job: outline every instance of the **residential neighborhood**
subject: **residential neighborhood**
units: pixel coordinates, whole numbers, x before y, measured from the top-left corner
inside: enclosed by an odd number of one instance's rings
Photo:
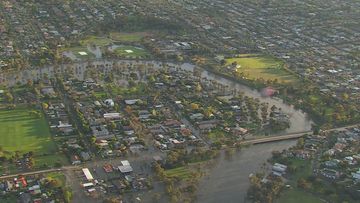
[[[359,148],[360,130],[360,54],[360,2],[355,0],[272,0],[254,1],[202,0],[198,1],[110,0],[65,1],[3,0],[0,4],[0,202],[12,203],[71,202],[127,202],[251,202],[272,203],[323,202],[356,203],[360,197],[360,153]]]

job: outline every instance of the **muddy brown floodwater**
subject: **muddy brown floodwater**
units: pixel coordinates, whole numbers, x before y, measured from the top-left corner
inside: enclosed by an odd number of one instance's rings
[[[256,173],[271,155],[271,152],[275,150],[282,150],[288,148],[297,142],[296,141],[286,141],[256,145],[242,150],[234,155],[230,161],[224,158],[220,158],[219,162],[210,172],[209,176],[201,181],[199,185],[198,196],[197,202],[201,202],[210,203],[214,202],[239,203],[245,202],[246,192],[249,186],[249,182],[248,177],[250,173]],[[194,65],[187,63],[182,64],[166,63],[154,61],[109,60],[98,60],[89,62],[79,62],[71,64],[67,64],[56,66],[51,66],[31,68],[22,71],[10,73],[0,73],[0,84],[11,86],[17,83],[26,83],[29,79],[34,80],[40,80],[45,76],[50,78],[56,74],[69,73],[81,80],[87,77],[86,73],[89,65],[90,64],[98,68],[99,73],[104,73],[111,72],[114,64],[124,65],[131,65],[140,64],[150,66],[155,69],[163,68],[165,65],[174,67],[179,70],[194,71]],[[257,98],[262,102],[267,102],[270,106],[275,105],[290,116],[291,125],[288,129],[276,134],[285,134],[302,132],[310,130],[312,121],[308,118],[307,114],[300,110],[296,110],[293,106],[283,103],[281,99],[269,97],[263,97],[259,91],[250,88],[246,86],[207,71],[200,69],[202,78],[205,78],[210,81],[212,80],[223,84],[240,92],[249,97]]]
[[[244,203],[245,201],[247,189],[249,188],[249,175],[263,170],[263,165],[271,156],[271,152],[275,150],[281,151],[295,145],[296,141],[292,140],[290,141],[285,141],[254,145],[248,148],[245,148],[238,152],[237,152],[229,159],[222,155],[215,167],[209,171],[211,172],[198,184],[197,202],[202,203]]]

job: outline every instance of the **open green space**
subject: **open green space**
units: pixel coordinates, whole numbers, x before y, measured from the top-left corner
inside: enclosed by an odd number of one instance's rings
[[[177,178],[184,179],[182,180],[188,179],[192,177],[192,173],[191,172],[188,168],[184,167],[179,167],[177,168],[172,169],[168,170],[165,170],[165,176],[169,178]]]
[[[40,168],[44,166],[53,167],[56,163],[65,164],[68,162],[66,158],[63,154],[59,154],[56,145],[52,139],[47,122],[46,122],[45,118],[35,118],[28,113],[34,110],[34,109],[23,107],[18,107],[14,110],[0,109],[0,145],[2,149],[1,153],[7,156],[13,156],[17,150],[22,154],[32,151],[34,154],[34,168]],[[16,166],[12,164],[9,164],[5,166],[7,167],[1,166],[0,171],[8,173],[13,172],[18,170]]]
[[[291,188],[283,192],[280,197],[276,202],[277,203],[318,203],[324,203],[319,198],[311,194],[295,188]]]
[[[114,51],[115,54],[120,57],[139,57],[144,58],[149,56],[149,53],[144,49],[138,47],[130,46],[123,46],[116,48]]]
[[[18,107],[17,109],[11,110],[4,109],[0,110],[0,144],[3,150],[12,153],[16,151],[25,152],[33,151],[34,153],[39,155],[44,154],[51,154],[55,153],[57,149],[55,144],[51,138],[49,129],[46,120],[43,118],[35,118],[30,116],[29,112],[33,110],[33,109],[22,107]]]
[[[213,142],[219,141],[225,138],[226,138],[227,134],[227,133],[222,130],[218,129],[214,129],[213,131],[209,132],[208,136],[207,134],[208,139],[212,141]]]
[[[15,194],[11,193],[1,196],[1,202],[4,203],[10,203],[19,202],[18,199],[19,199]]]
[[[52,172],[54,173],[50,173],[46,175],[46,178],[50,180],[54,180],[58,182],[60,187],[65,187],[66,185],[66,178],[64,174],[56,172]]]
[[[83,46],[91,45],[102,46],[107,46],[114,42],[127,42],[131,43],[133,42],[137,42],[142,41],[140,40],[149,34],[145,32],[143,32],[125,33],[119,32],[111,32],[108,37],[106,36],[103,37],[91,35],[79,41],[79,43]]]
[[[102,46],[106,46],[111,44],[112,42],[112,40],[108,38],[104,37],[93,36],[89,36],[85,38],[81,40],[80,39],[80,44],[83,46],[91,45]]]
[[[104,99],[108,98],[108,96],[107,92],[93,92],[92,95],[94,98],[99,99]]]
[[[127,87],[121,87],[111,84],[110,84],[106,86],[109,91],[110,89],[111,94],[114,95],[121,95],[125,96],[136,95],[141,95],[147,92],[147,86],[143,83],[139,83],[135,85],[136,86],[125,88]]]
[[[322,202],[319,197],[317,197],[308,192],[305,191],[297,186],[297,181],[301,178],[306,179],[310,176],[312,175],[311,162],[312,161],[294,158],[289,160],[288,166],[294,167],[295,171],[295,172],[291,174],[290,178],[288,179],[289,181],[287,184],[291,185],[291,188],[287,189],[281,194],[279,199],[275,202],[278,203],[287,203],[289,202],[294,203],[303,202],[316,203],[320,203]]]
[[[332,116],[334,112],[335,108],[333,106],[329,106],[327,105],[323,107],[324,106],[317,105],[320,101],[320,104],[322,99],[323,99],[321,95],[317,95],[311,94],[312,95],[308,95],[308,99],[306,100],[305,100],[307,105],[311,106],[312,108],[313,109],[319,112],[323,112],[325,116]]]
[[[59,153],[57,154],[43,156],[39,156],[35,157],[35,168],[40,168],[44,166],[44,165],[48,167],[55,167],[57,163],[58,164],[64,165],[68,163],[68,159],[62,154]]]
[[[301,178],[303,178],[305,179],[311,175],[312,175],[311,162],[308,160],[303,160],[294,158],[294,159],[291,160],[291,164],[290,165],[296,169],[295,173],[291,175],[291,180],[292,180],[294,185],[296,185],[296,181]]]
[[[283,62],[274,58],[266,56],[258,55],[245,54],[237,56],[239,57],[226,59],[226,66],[236,63],[237,65],[236,72],[241,73],[247,78],[251,79],[255,79],[274,80],[276,79],[278,82],[285,83],[291,83],[296,82],[297,78],[291,73],[287,71],[284,67]]]
[[[111,32],[110,35],[110,39],[114,40],[112,41],[123,42],[137,42],[141,41],[141,39],[148,35],[148,33],[144,32],[126,33],[116,32]]]

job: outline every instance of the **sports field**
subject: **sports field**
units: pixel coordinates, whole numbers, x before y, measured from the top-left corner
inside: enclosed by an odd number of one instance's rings
[[[117,42],[137,42],[141,41],[141,39],[150,34],[145,32],[126,33],[115,32],[111,32],[110,35],[110,39]]]
[[[144,58],[149,56],[149,53],[144,49],[132,46],[123,46],[116,48],[114,52],[117,56],[122,57],[134,57],[139,58],[137,57]]]
[[[112,42],[112,40],[108,38],[104,37],[92,36],[93,35],[89,36],[79,41],[82,46],[92,45],[101,46],[106,46],[111,44]]]
[[[92,35],[88,36],[85,38],[79,41],[82,46],[92,45],[101,46],[107,46],[115,42],[130,42],[128,43],[135,42],[139,42],[143,38],[149,34],[145,32],[126,33],[118,32],[112,32],[108,35],[110,36],[105,36],[101,37]]]
[[[3,151],[6,151],[12,153],[16,151],[20,151],[21,153],[25,153],[31,151],[36,155],[50,154],[54,154],[56,151],[56,145],[52,140],[50,134],[48,126],[44,118],[34,118],[29,115],[29,113],[32,109],[21,107],[19,107],[14,110],[10,110],[4,109],[0,110],[0,145]]]
[[[277,79],[279,83],[280,82],[285,83],[291,83],[296,82],[297,78],[291,73],[287,71],[284,67],[283,62],[271,57],[259,55],[246,54],[242,55],[237,56],[239,57],[226,59],[226,66],[229,66],[235,62],[237,66],[236,72],[243,73],[244,77],[251,79],[259,79],[261,78],[265,80],[273,80]]]
[[[192,176],[191,172],[188,168],[184,167],[180,167],[172,169],[168,170],[165,170],[165,176],[169,178],[179,178],[183,180],[188,179],[190,179]]]

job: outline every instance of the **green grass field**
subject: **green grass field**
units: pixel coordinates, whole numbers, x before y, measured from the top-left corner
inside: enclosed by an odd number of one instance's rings
[[[295,188],[291,189],[289,189],[283,192],[280,197],[276,202],[277,203],[324,203],[319,198],[309,193],[304,192]]]
[[[298,79],[294,75],[284,69],[282,62],[274,58],[265,56],[258,55],[244,54],[245,55],[240,55],[236,58],[232,58],[226,59],[226,66],[230,65],[235,62],[236,62],[239,67],[235,70],[240,73],[244,73],[245,77],[252,79],[257,79],[262,78],[265,80],[273,80],[277,79],[279,82],[286,83],[293,83]]]
[[[137,95],[141,95],[146,93],[147,91],[147,87],[145,84],[141,83],[140,83],[133,87],[124,88],[126,87],[121,87],[113,85],[107,85],[106,87],[110,90],[112,95],[120,95],[124,96]]]
[[[139,57],[144,58],[149,56],[149,53],[144,49],[136,47],[130,46],[123,46],[116,48],[114,52],[117,56],[122,57]]]
[[[169,170],[165,170],[165,175],[169,178],[177,178],[184,179],[182,180],[188,179],[192,177],[192,174],[190,170],[185,167],[180,167],[172,169]]]
[[[301,189],[297,187],[297,182],[300,178],[304,178],[305,179],[311,175],[312,174],[311,163],[309,160],[303,160],[294,158],[294,159],[289,160],[291,161],[291,165],[296,168],[296,173],[292,174],[289,180],[288,184],[292,186],[292,188],[291,189],[287,189],[281,194],[279,199],[275,202],[278,203],[289,203],[287,202],[296,203],[300,203],[304,202],[309,203],[319,203],[323,202],[319,199],[320,198],[315,196],[310,193],[306,192]]]
[[[102,46],[106,46],[111,44],[112,42],[112,40],[108,38],[104,37],[92,36],[87,36],[89,37],[84,38],[86,39],[80,40],[80,44],[83,46],[91,45]]]
[[[212,141],[213,142],[219,141],[227,137],[226,132],[223,131],[218,129],[216,129],[212,131],[207,135],[208,139]]]
[[[109,37],[104,36],[104,37],[95,36],[91,35],[79,41],[82,46],[93,45],[99,46],[104,47],[102,46],[107,46],[114,42],[129,42],[129,43],[133,42],[137,42],[141,41],[142,38],[148,35],[148,34],[144,32],[128,33],[115,32],[111,32],[109,36]]]
[[[64,174],[56,172],[52,172],[54,173],[50,173],[46,175],[46,178],[50,180],[56,180],[60,185],[60,187],[65,187],[66,185],[66,178]]]
[[[11,193],[9,194],[7,194],[3,196],[1,196],[1,202],[4,203],[11,203],[18,202],[18,198],[19,199],[16,195],[17,194]]]
[[[91,95],[97,99],[106,99],[108,96],[107,92],[95,92]]]
[[[4,109],[0,110],[0,145],[5,156],[11,156],[18,150],[21,154],[32,151],[34,154],[35,169],[43,167],[45,165],[52,167],[57,163],[64,165],[69,162],[64,155],[58,152],[55,142],[52,140],[48,125],[44,118],[34,118],[29,115],[29,113],[32,109],[23,107],[19,107],[14,110],[10,110]],[[1,167],[0,171],[10,173],[19,170],[13,165],[9,164],[5,167]]]
[[[117,42],[137,42],[141,41],[142,38],[148,35],[148,33],[144,32],[129,33],[111,32],[110,35],[110,39]]]
[[[55,153],[57,154],[43,156],[39,156],[35,157],[35,168],[38,168],[43,166],[46,165],[50,167],[54,167],[56,163],[61,163],[59,164],[64,165],[68,163],[68,159],[65,156],[65,155],[59,153]]]
[[[33,151],[35,155],[48,154],[52,154],[57,151],[55,143],[51,139],[50,132],[47,123],[44,118],[36,119],[29,116],[30,109],[20,107],[13,110],[0,110],[0,144],[4,150],[12,153],[16,151],[25,152]]]

